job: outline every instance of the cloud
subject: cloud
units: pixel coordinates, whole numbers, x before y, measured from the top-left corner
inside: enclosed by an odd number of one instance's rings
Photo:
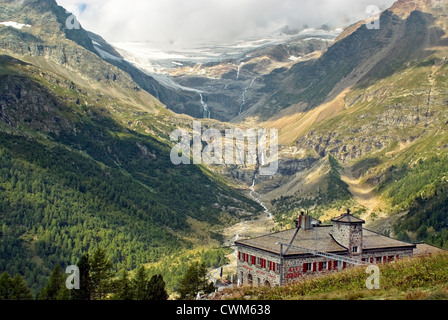
[[[389,7],[395,0],[132,0],[128,1],[118,0],[57,0],[58,4],[75,14],[85,29],[95,32],[111,42],[136,41],[151,41],[169,43],[176,45],[187,45],[194,42],[203,41],[230,41],[247,37],[268,34],[285,26],[298,27],[305,25],[316,27],[326,24],[332,27],[340,27],[368,17],[365,9],[370,5],[376,5],[382,9]]]

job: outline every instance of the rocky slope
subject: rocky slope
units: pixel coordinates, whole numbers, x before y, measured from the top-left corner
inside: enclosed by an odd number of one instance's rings
[[[447,114],[445,96],[447,91],[446,80],[448,70],[446,26],[447,1],[398,1],[393,7],[382,14],[380,30],[369,30],[361,23],[353,27],[339,38],[320,58],[314,61],[295,65],[291,69],[270,77],[273,83],[278,85],[279,91],[272,91],[272,98],[257,104],[246,115],[247,119],[265,117],[264,126],[280,128],[280,143],[288,146],[282,154],[284,159],[316,159],[318,164],[296,173],[288,179],[277,177],[283,186],[273,190],[267,185],[265,199],[280,203],[281,196],[290,198],[283,205],[296,212],[310,196],[316,201],[316,188],[309,181],[325,179],[326,173],[324,160],[330,153],[345,167],[342,178],[347,181],[355,181],[365,189],[352,193],[353,203],[345,204],[356,208],[369,222],[393,212],[405,216],[408,209],[420,212],[413,201],[423,193],[427,201],[442,203],[441,193],[429,191],[444,188],[437,179],[428,178],[430,174],[445,176],[445,169],[434,166],[430,170],[425,162],[434,159],[445,159]],[[408,183],[425,169],[428,176],[422,178],[411,188],[405,186],[403,180],[406,176]],[[398,185],[410,190],[406,197],[397,196]],[[363,201],[358,195],[367,193],[379,201]],[[315,204],[304,206],[318,211]],[[441,234],[439,226],[433,237]],[[288,189],[285,185],[298,185]],[[384,232],[393,232],[391,227]]]

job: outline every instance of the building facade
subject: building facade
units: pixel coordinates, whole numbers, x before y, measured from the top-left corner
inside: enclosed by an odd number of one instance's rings
[[[298,281],[305,278],[322,274],[339,271],[356,264],[376,264],[387,263],[405,257],[411,257],[416,245],[396,240],[363,228],[364,221],[347,212],[332,220],[332,226],[322,226],[310,217],[302,214],[296,222],[296,228],[247,240],[235,241],[238,254],[237,274],[240,285],[263,286],[279,286]]]

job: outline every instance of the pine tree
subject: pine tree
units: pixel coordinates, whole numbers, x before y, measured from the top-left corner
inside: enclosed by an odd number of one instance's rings
[[[12,290],[11,288],[10,300],[30,300],[32,299],[32,295],[30,290],[27,286],[24,280],[20,274],[16,274],[16,276],[11,280]]]
[[[65,285],[66,278],[62,271],[61,267],[58,265],[56,265],[51,274],[49,280],[41,291],[38,299],[45,300],[68,300],[70,297],[70,291],[66,287],[66,283]]]
[[[90,263],[91,269],[92,295],[92,300],[102,300],[107,298],[107,296],[111,291],[111,280],[113,276],[111,269],[113,266],[111,262],[107,259],[106,254],[104,250],[99,247],[93,254]]]
[[[137,271],[132,281],[132,285],[136,300],[149,300],[148,279],[147,273],[145,268],[142,266],[137,269]]]
[[[189,266],[189,267],[180,282],[178,291],[180,295],[180,300],[194,300],[198,293],[209,293],[212,289],[213,284],[209,283],[207,279],[207,270],[204,263],[200,264],[196,262]]]
[[[8,272],[5,272],[0,275],[0,300],[9,300],[11,296],[12,286],[12,280]]]
[[[155,300],[159,301],[164,300],[168,300],[169,296],[166,290],[166,284],[161,274],[152,276],[150,280],[148,285],[149,289],[149,299],[151,300]]]
[[[116,300],[133,300],[134,298],[134,293],[128,273],[125,269],[124,272],[123,270],[119,279],[116,283],[116,294],[114,298]]]
[[[80,275],[80,289],[71,290],[71,300],[92,300],[92,282],[90,272],[91,274],[90,257],[88,253],[83,255],[77,265],[79,269]]]

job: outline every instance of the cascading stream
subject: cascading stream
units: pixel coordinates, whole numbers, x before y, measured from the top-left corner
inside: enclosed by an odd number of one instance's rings
[[[242,95],[242,102],[240,106],[240,108],[239,115],[241,115],[243,111],[244,106],[246,102],[246,97],[247,91],[251,88],[257,77],[254,77],[251,82],[249,86],[244,88]]]
[[[261,199],[261,195],[255,191],[255,184],[257,176],[256,174],[253,180],[251,188],[250,186],[251,191],[249,194],[252,199],[258,203],[263,207],[265,211],[263,211],[267,214],[268,218],[272,218],[272,215],[269,210],[266,206],[260,199]]]
[[[202,93],[198,92],[200,96],[200,102],[203,108],[203,118],[205,119],[209,119],[211,118],[211,114],[210,110],[208,106],[204,101],[203,98]]]

